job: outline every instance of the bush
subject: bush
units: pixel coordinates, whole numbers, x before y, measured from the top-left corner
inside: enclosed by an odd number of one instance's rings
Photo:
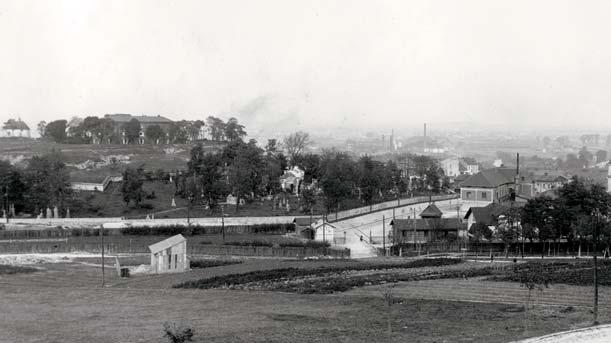
[[[241,260],[207,260],[201,259],[203,260],[191,260],[190,263],[190,267],[193,268],[209,268],[213,267],[230,265],[243,263],[242,262]]]
[[[273,243],[267,241],[261,240],[255,240],[251,241],[232,241],[224,242],[223,245],[244,246],[257,246],[272,247]]]
[[[164,323],[163,329],[165,338],[166,336],[170,343],[177,343],[192,342],[193,336],[194,336],[194,332],[192,328],[187,326],[180,325],[180,326],[174,323],[170,325],[169,323]]]

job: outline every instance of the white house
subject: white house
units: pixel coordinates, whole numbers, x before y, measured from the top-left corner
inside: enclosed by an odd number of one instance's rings
[[[447,158],[441,161],[440,162],[441,167],[443,170],[445,175],[449,177],[455,177],[459,175],[460,175],[460,166],[459,159],[457,158]]]
[[[0,131],[0,137],[22,137],[29,138],[31,137],[30,133],[30,129],[27,124],[20,119],[14,120],[16,119],[10,119],[4,123]]]
[[[189,268],[189,261],[187,255],[187,241],[184,236],[179,234],[149,246],[151,261],[151,270],[155,273],[175,273],[187,271]]]

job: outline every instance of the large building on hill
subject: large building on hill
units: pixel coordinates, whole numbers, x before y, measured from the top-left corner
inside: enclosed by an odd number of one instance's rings
[[[148,126],[159,125],[163,131],[167,133],[173,121],[160,115],[154,116],[147,116],[145,115],[137,116],[129,114],[106,114],[105,117],[113,121],[115,133],[120,137],[123,144],[127,144],[127,138],[124,131],[124,126],[133,119],[139,120],[141,127],[140,137],[138,143],[143,144],[145,141],[145,132]]]
[[[460,189],[461,193],[461,200],[473,202],[474,201],[485,203],[502,202],[511,198],[529,199],[535,196],[534,187],[531,181],[522,176],[517,173],[516,169],[510,168],[504,168],[492,168],[483,170],[471,176],[461,183]]]
[[[29,126],[24,122],[20,119],[14,120],[16,119],[10,119],[3,124],[0,130],[0,137],[8,137],[6,138],[15,137],[22,137],[29,138],[31,137],[30,130]]]

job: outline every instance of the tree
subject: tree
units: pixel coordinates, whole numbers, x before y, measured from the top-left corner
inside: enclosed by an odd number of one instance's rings
[[[165,137],[165,133],[162,128],[158,125],[151,125],[147,127],[145,131],[145,135],[147,139],[150,143],[155,144],[159,144],[160,140],[164,137]]]
[[[170,123],[168,131],[168,139],[170,143],[177,144],[185,144],[189,139],[189,133],[186,127],[182,121],[177,123]]]
[[[283,143],[287,152],[289,160],[293,166],[295,160],[297,156],[301,155],[304,151],[308,149],[312,143],[309,134],[305,132],[300,131],[291,134],[283,139]]]
[[[246,136],[247,133],[244,129],[244,125],[239,124],[237,118],[231,117],[227,122],[224,127],[224,134],[227,140],[232,142],[238,140],[242,140],[242,138]]]
[[[140,138],[141,127],[140,123],[136,118],[132,118],[129,122],[124,125],[124,133],[128,144],[133,144],[138,142]]]
[[[236,198],[236,212],[238,212],[240,200],[247,194],[255,194],[262,181],[262,150],[256,146],[255,142],[244,143],[240,140],[236,140],[225,147],[223,155],[228,166],[227,173],[229,186]]]
[[[542,257],[543,259],[545,242],[554,236],[552,225],[553,225],[553,219],[552,215],[553,205],[553,200],[544,196],[532,199],[529,199],[525,206],[523,207],[521,220],[523,224],[532,226],[537,229],[537,237],[542,244]]]
[[[127,206],[132,200],[137,207],[142,200],[144,193],[142,186],[143,186],[144,172],[142,168],[127,167],[123,174],[123,182],[121,186],[121,192],[124,200]]]
[[[213,140],[220,141],[224,139],[225,131],[225,124],[222,119],[214,117],[215,116],[210,116],[206,119],[206,123],[210,132],[211,139]]]
[[[469,228],[470,239],[477,245],[479,249],[480,244],[483,239],[490,240],[492,237],[492,232],[488,226],[481,222],[477,222]],[[477,260],[478,250],[476,247],[476,258]]]
[[[321,162],[322,168],[322,175],[320,184],[322,188],[325,198],[325,204],[328,211],[338,208],[342,200],[349,198],[353,195],[358,181],[358,177],[355,164],[346,153],[334,151],[325,152]]]
[[[598,163],[602,162],[607,161],[607,151],[605,150],[598,150],[596,153],[596,162]]]
[[[61,211],[64,205],[64,202],[71,193],[68,170],[63,161],[63,156],[59,152],[54,152],[41,156],[33,156],[24,172],[25,183],[28,189],[29,198],[27,203],[30,207],[30,209],[39,210],[49,207],[58,206]]]
[[[359,167],[359,186],[361,193],[361,197],[365,203],[371,205],[376,195],[379,194],[381,188],[382,180],[380,179],[379,166],[375,165],[380,163],[373,160],[369,156],[365,156],[360,159],[358,163]]]
[[[222,197],[227,195],[227,190],[224,182],[223,171],[224,164],[219,154],[209,153],[205,152],[202,145],[198,143],[191,151],[191,158],[188,164],[189,175],[198,175],[200,185],[201,185],[202,197],[211,208],[215,207],[222,198]]]
[[[0,160],[0,204],[3,204],[0,208],[0,214],[2,210],[8,208],[10,204],[14,204],[16,212],[20,212],[26,207],[27,203],[24,198],[28,192],[27,187],[23,180],[24,177],[20,170],[12,166],[10,163]]]
[[[584,166],[583,165],[579,158],[575,154],[571,153],[570,153],[566,155],[566,157],[565,164],[566,168],[573,169],[580,169]]]
[[[303,210],[304,213],[310,213],[313,211],[314,207],[316,204],[316,195],[313,189],[309,188],[305,188],[301,193],[301,203]]]
[[[66,139],[66,130],[67,120],[57,120],[51,122],[47,124],[44,130],[45,135],[44,137],[52,140],[57,143],[63,143]]]
[[[320,155],[308,153],[303,155],[297,155],[293,161],[294,165],[301,167],[304,171],[304,183],[311,184],[315,180],[320,180],[322,176],[323,171],[321,163],[322,163],[321,157]]]
[[[37,125],[37,130],[41,138],[46,136],[46,127],[47,125],[46,121],[40,121]]]

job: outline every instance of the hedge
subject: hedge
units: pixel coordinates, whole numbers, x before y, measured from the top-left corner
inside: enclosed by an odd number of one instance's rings
[[[193,235],[212,234],[217,234],[222,232],[223,228],[222,226],[208,226],[194,225],[190,226],[178,225],[169,225],[165,226],[143,226],[122,228],[120,232],[124,235],[143,236],[153,235],[170,236],[180,234],[189,236]],[[294,224],[262,224],[239,226],[225,226],[225,232],[241,231],[244,233],[258,233],[281,234],[294,230]]]

